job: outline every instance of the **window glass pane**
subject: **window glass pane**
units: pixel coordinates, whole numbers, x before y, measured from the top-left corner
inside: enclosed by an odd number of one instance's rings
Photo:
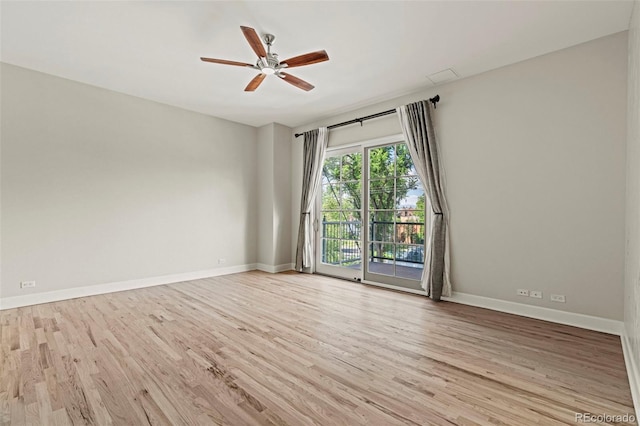
[[[395,222],[394,219],[395,213],[392,211],[371,211],[369,214],[369,221],[368,236],[369,240],[374,241],[393,242],[393,237],[394,233],[393,228]]]
[[[340,213],[336,212],[324,212],[321,224],[322,226],[322,237],[331,238],[341,238],[342,233],[341,230]]]
[[[372,221],[394,223],[395,219],[395,212],[391,210],[392,211],[380,211],[372,210],[369,214],[369,220]]]
[[[401,209],[403,210],[396,210],[396,222],[403,223],[409,222],[413,223],[424,224],[425,214],[424,210]]]
[[[397,262],[412,263],[420,263],[420,264],[424,262],[424,247],[420,245],[416,245],[396,244],[396,258]]]
[[[396,223],[396,242],[406,244],[424,244],[424,225],[406,222],[407,223]]]
[[[407,146],[404,143],[396,145],[396,174],[398,177],[403,176],[416,176],[416,171],[412,160]]]
[[[424,246],[420,245],[404,245],[398,244],[396,247],[396,276],[398,277],[416,280],[421,280],[424,262]]]
[[[396,203],[395,208],[399,210],[406,209],[417,209],[418,202],[418,198],[425,194],[422,186],[417,177],[396,178]]]
[[[340,201],[339,184],[335,183],[336,184],[328,184],[322,185],[322,210],[338,210],[340,207]]]
[[[388,179],[384,180],[378,180],[370,181],[369,186],[369,200],[370,208],[376,210],[387,209],[391,210],[395,208],[394,187],[394,179]]]
[[[340,221],[342,216],[341,212],[337,211],[323,211],[322,214],[322,221],[336,222]]]
[[[341,197],[341,210],[356,210],[361,208],[361,186],[360,182],[348,182],[340,184]]]
[[[359,269],[362,261],[362,249],[361,245],[362,231],[362,158],[362,153],[351,153],[327,158],[323,166],[321,196],[322,205],[321,212],[321,255],[322,263],[341,266],[355,269]]]
[[[375,260],[376,259],[380,261],[388,261],[393,262],[394,258],[394,244],[384,243],[379,243],[373,242],[370,247],[371,247],[370,255]]]
[[[353,221],[358,221],[362,222],[361,211],[359,210],[355,210],[351,211],[346,211],[345,214],[347,215],[347,219],[342,218],[344,219],[342,220]]]
[[[359,210],[362,206],[362,182],[358,181],[348,181],[344,182],[340,185],[340,189],[342,192],[342,198],[343,202],[342,207],[343,210]]]
[[[369,271],[375,273],[394,276],[394,244],[375,243],[371,243],[369,247],[370,254]]]
[[[423,264],[405,264],[398,263],[396,266],[396,277],[409,279],[419,281],[422,279],[423,268]]]
[[[344,212],[344,216],[341,223],[342,231],[342,238],[350,240],[359,240],[361,235],[361,223],[360,219],[355,216],[359,216],[359,212]]]
[[[342,260],[341,262],[343,266],[352,267],[359,267],[361,263],[361,249],[359,241],[351,241],[343,240],[341,243],[342,256]]]
[[[322,238],[322,263],[329,264],[339,264],[340,260],[340,240]]]
[[[374,241],[390,242],[394,242],[393,223],[385,222],[371,221],[371,240]]]
[[[327,157],[324,163],[322,176],[323,178],[323,184],[338,182],[340,179],[340,157]]]
[[[386,146],[372,149],[369,150],[369,179],[380,179],[395,177],[395,151],[393,145]]]
[[[362,171],[362,153],[351,153],[342,156],[342,165],[341,180],[346,181],[359,181],[361,177]]]

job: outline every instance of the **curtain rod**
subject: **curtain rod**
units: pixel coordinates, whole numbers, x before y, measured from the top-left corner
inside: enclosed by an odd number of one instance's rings
[[[362,125],[362,122],[368,120],[396,113],[395,109],[389,110],[374,114],[359,118],[357,118],[347,121],[328,126],[327,125],[327,129],[332,129],[352,124],[359,123]],[[428,100],[433,103],[435,109],[437,103],[440,99],[439,94],[434,97]],[[295,136],[296,138],[300,136],[304,135],[304,133],[296,133]]]

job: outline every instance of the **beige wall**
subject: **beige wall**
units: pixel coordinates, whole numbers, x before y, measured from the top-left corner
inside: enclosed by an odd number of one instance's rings
[[[619,320],[623,311],[624,229],[627,44],[627,33],[623,32],[536,58],[296,128],[296,132],[359,117],[439,94],[443,97],[435,113],[447,181],[447,193],[451,211],[452,277],[455,291]],[[393,115],[366,122],[363,127],[351,126],[330,131],[330,147],[400,133],[397,117]],[[292,200],[299,200],[302,144],[298,138],[293,145]],[[518,288],[544,291],[544,300],[516,296]],[[565,294],[567,302],[563,304],[548,301],[550,293]],[[300,208],[294,201],[291,216],[298,218]],[[297,224],[294,220],[292,236],[297,235]]]
[[[630,341],[633,358],[640,367],[640,222],[640,2],[636,0],[630,27],[628,49],[629,54],[628,97],[628,128],[627,151],[627,172],[626,249],[625,300],[625,335]]]
[[[291,252],[291,165],[291,128],[276,123],[272,123],[258,128],[258,166],[259,210],[257,242],[259,266],[271,271],[277,266],[285,267],[290,264]]]
[[[2,91],[1,170],[2,269],[0,296],[6,297],[85,286],[256,263],[255,237],[257,230],[256,148],[257,132],[254,128],[105,90],[2,63],[1,87]],[[18,283],[27,280],[37,280],[37,288],[21,290]]]
[[[273,219],[274,187],[273,177],[274,169],[274,150],[273,146],[274,134],[274,124],[272,123],[258,128],[258,143],[257,152],[259,160],[257,165],[258,169],[258,178],[257,182],[258,192],[258,209],[260,213],[258,216],[258,232],[256,240],[257,252],[257,262],[264,265],[273,265],[273,234],[272,236]]]
[[[274,253],[274,265],[284,265],[290,263],[292,258],[291,249],[291,224],[292,220],[290,207],[292,203],[291,194],[291,139],[292,129],[279,124],[274,124],[274,202],[273,229],[274,243],[273,247]]]

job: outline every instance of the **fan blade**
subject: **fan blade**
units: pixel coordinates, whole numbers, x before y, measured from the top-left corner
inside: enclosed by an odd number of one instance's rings
[[[249,44],[255,53],[260,57],[266,57],[267,54],[260,38],[256,32],[253,28],[241,26],[242,31]]]
[[[201,57],[200,59],[203,61],[208,62],[222,64],[238,66],[249,67],[254,67],[254,65],[247,63],[238,62],[234,61],[220,59],[210,58]]]
[[[313,90],[314,86],[305,81],[298,78],[289,74],[282,72],[279,74],[281,75],[283,80],[303,90],[308,91]]]
[[[262,73],[259,74],[253,78],[244,90],[248,92],[252,92],[256,90],[260,85],[264,79],[265,79],[266,75]]]
[[[329,60],[328,55],[325,50],[322,50],[301,55],[281,61],[281,65],[282,64],[286,63],[289,68],[308,65],[325,61]]]

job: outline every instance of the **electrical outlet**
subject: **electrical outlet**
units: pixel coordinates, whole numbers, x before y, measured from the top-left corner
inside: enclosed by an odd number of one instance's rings
[[[24,289],[25,288],[32,288],[36,286],[36,281],[25,281],[20,283],[20,288]]]
[[[532,290],[531,292],[530,290],[529,296],[533,298],[537,298],[541,299],[543,298],[543,294],[542,291],[536,291]]]
[[[563,295],[551,294],[550,296],[550,300],[554,302],[556,302],[565,303],[566,301],[565,296]]]
[[[518,289],[517,291],[517,295],[522,296],[529,296],[529,290],[525,289]]]
[[[226,259],[222,258],[221,258],[219,259],[218,260],[218,264],[224,264],[226,263]]]

